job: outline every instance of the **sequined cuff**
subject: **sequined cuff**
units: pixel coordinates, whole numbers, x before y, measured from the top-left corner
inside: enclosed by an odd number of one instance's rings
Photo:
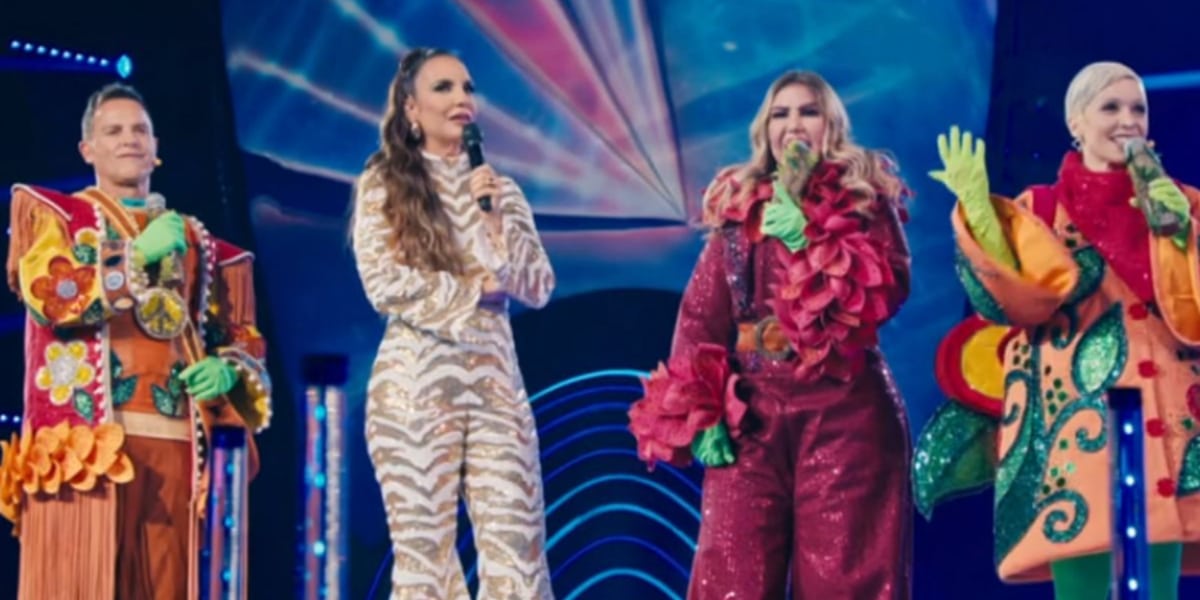
[[[232,347],[218,349],[218,355],[234,366],[239,375],[239,383],[228,393],[228,398],[247,425],[254,433],[259,433],[269,427],[272,414],[271,397],[272,386],[269,375],[263,363],[240,348]]]

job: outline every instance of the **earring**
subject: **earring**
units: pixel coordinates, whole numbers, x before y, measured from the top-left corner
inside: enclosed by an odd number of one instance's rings
[[[1073,138],[1071,145],[1073,149],[1077,151],[1081,149],[1081,140],[1078,138]]]
[[[413,122],[410,129],[412,135],[416,140],[420,140],[422,132],[419,123]]]

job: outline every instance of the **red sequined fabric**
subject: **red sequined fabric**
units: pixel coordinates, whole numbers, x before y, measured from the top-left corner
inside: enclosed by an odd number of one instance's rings
[[[1082,236],[1094,247],[1117,276],[1144,302],[1152,302],[1154,298],[1148,242],[1150,231],[1144,217],[1138,209],[1130,206],[1129,201],[1135,195],[1130,175],[1124,170],[1093,172],[1084,167],[1079,152],[1070,151],[1065,156],[1059,169],[1059,181],[1054,187],[1057,198]]]
[[[867,350],[878,344],[877,328],[897,309],[897,278],[889,259],[893,252],[894,236],[879,229],[890,220],[879,214],[869,220],[858,210],[863,198],[840,185],[845,168],[837,163],[821,163],[814,170],[807,183],[801,207],[809,221],[804,233],[809,243],[806,248],[790,254],[784,245],[770,245],[771,251],[782,253],[777,263],[786,268],[786,275],[777,279],[785,282],[773,294],[771,305],[798,356],[794,372],[799,381],[809,383],[828,377],[837,381],[848,381],[862,371]],[[773,191],[769,181],[759,181],[748,194],[742,192],[726,172],[728,191],[735,199],[727,203],[722,215],[725,220],[742,223],[748,239],[755,243],[761,240],[760,225],[763,204],[772,198]]]

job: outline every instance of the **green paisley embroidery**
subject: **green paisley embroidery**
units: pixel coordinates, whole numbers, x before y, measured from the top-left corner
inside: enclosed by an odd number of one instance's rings
[[[1027,370],[1011,370],[1006,377],[1006,393],[1009,403],[1014,402],[1012,388],[1019,385],[1024,387],[1023,401],[1014,410],[1018,411],[1018,430],[1012,444],[1001,458],[997,469],[995,507],[995,559],[998,565],[1017,544],[1037,517],[1038,511],[1033,499],[1037,497],[1044,471],[1047,450],[1044,443],[1038,443],[1043,427],[1043,410],[1041,406],[1040,380],[1033,371]],[[1040,363],[1040,350],[1034,348],[1033,363]]]
[[[1006,394],[1010,404],[1005,421],[1017,421],[1016,437],[997,467],[995,512],[996,518],[995,558],[998,564],[1005,558],[1044,514],[1041,532],[1052,543],[1066,543],[1075,539],[1088,522],[1090,510],[1085,497],[1079,492],[1070,488],[1067,474],[1074,470],[1074,465],[1068,465],[1064,471],[1050,465],[1051,454],[1056,448],[1066,449],[1072,440],[1081,451],[1091,453],[1103,451],[1107,444],[1107,411],[1102,391],[1077,397],[1070,394],[1061,379],[1048,370],[1043,373],[1040,346],[1034,346],[1022,369],[1010,370],[1006,377]],[[1104,322],[1111,314],[1107,313],[1084,336],[1093,338],[1090,343],[1080,339],[1079,349],[1093,348],[1090,361],[1100,360],[1118,373],[1124,364],[1124,353],[1096,354],[1099,336],[1111,332],[1111,325]],[[1080,423],[1079,416],[1092,413],[1077,429],[1069,427]],[[1102,377],[1089,376],[1091,381],[1106,382],[1108,372]],[[1118,306],[1116,318],[1122,317]]]
[[[1079,268],[1080,276],[1075,288],[1067,298],[1066,304],[1073,305],[1089,297],[1098,290],[1105,274],[1105,264],[1103,259],[1094,248],[1090,247],[1073,252],[1073,257]]]
[[[171,369],[166,388],[156,385],[150,386],[155,407],[161,414],[171,417],[180,418],[185,416],[186,399],[182,382],[179,377],[179,373],[184,369],[184,363],[178,362]]]
[[[1036,329],[1033,335],[1034,343],[1041,343],[1048,338],[1053,347],[1060,350],[1068,348],[1078,334],[1078,329],[1080,320],[1078,310],[1075,305],[1065,305],[1062,309],[1054,314],[1048,323]]]
[[[1073,490],[1061,489],[1049,495],[1038,503],[1036,510],[1040,513],[1045,510],[1055,506],[1047,515],[1043,525],[1043,534],[1050,541],[1056,543],[1065,543],[1071,541],[1080,533],[1087,522],[1089,514],[1089,508],[1082,494]],[[1070,514],[1064,510],[1060,503],[1067,503],[1071,509]]]
[[[969,262],[960,250],[956,253],[955,270],[966,293],[967,297],[975,311],[979,313],[983,318],[998,324],[1007,324],[1006,318],[997,301],[986,289],[975,273]]]
[[[1117,302],[1112,304],[1083,335],[1076,348],[1072,361],[1072,373],[1076,387],[1082,395],[1089,396],[1105,391],[1115,383],[1124,369],[1128,351],[1124,328],[1121,303]]]
[[[113,400],[113,406],[121,406],[127,403],[133,396],[136,390],[137,376],[116,380],[115,378],[112,386]]]
[[[138,377],[136,376],[123,377],[123,366],[116,353],[112,352],[110,355],[113,405],[118,406],[123,405],[129,401],[135,393]]]
[[[1200,437],[1193,437],[1189,442],[1184,452],[1182,464],[1178,479],[1179,483],[1177,488],[1176,495],[1181,497],[1200,492]]]
[[[118,241],[122,239],[120,235],[112,225],[108,223],[105,223],[106,239],[112,241]]]
[[[151,391],[154,404],[156,409],[161,414],[172,417],[182,417],[182,404],[165,389],[157,385],[151,385]]]
[[[1058,439],[1062,431],[1073,417],[1084,412],[1090,412],[1095,413],[1098,423],[1095,435],[1090,435],[1084,426],[1074,431],[1074,440],[1077,446],[1084,452],[1098,452],[1106,447],[1108,433],[1107,404],[1102,394],[1080,397],[1069,403],[1057,416],[1051,426],[1048,439],[1053,440]]]
[[[73,394],[72,402],[73,407],[78,414],[87,421],[90,422],[94,419],[95,413],[95,400],[91,393],[84,390],[77,390]]]
[[[173,365],[169,375],[168,384],[168,389],[171,394],[182,397],[184,393],[184,386],[179,374],[186,369],[186,365],[182,362],[178,362]]]
[[[104,317],[104,310],[102,302],[98,299],[95,299],[84,312],[81,317],[82,322],[86,324],[96,324],[101,322]]]
[[[97,259],[97,249],[93,246],[82,244],[75,244],[72,248],[72,253],[77,261],[84,265],[92,265],[96,263]]]
[[[1006,413],[1001,421],[1001,425],[1008,426],[1016,423],[1020,415],[1020,408],[1014,404],[1009,407],[1007,414]]]

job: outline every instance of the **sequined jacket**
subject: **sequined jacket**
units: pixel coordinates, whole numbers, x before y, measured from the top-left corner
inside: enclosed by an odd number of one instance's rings
[[[683,356],[698,343],[714,343],[730,349],[739,372],[785,375],[795,371],[799,359],[795,353],[785,358],[773,358],[758,352],[736,352],[739,324],[758,323],[777,314],[780,309],[780,290],[788,285],[787,271],[794,258],[783,243],[772,237],[764,237],[759,231],[762,203],[771,197],[771,184],[767,180],[745,195],[746,201],[725,211],[725,216],[711,233],[702,251],[682,299],[672,346],[672,356]],[[909,294],[911,260],[898,211],[881,202],[879,213],[870,222],[868,238],[886,262],[893,277],[885,292],[886,298],[885,321],[897,311]],[[727,168],[707,188],[705,205],[713,205],[721,195],[742,193],[733,181],[734,172]],[[878,349],[871,342],[865,350],[873,357],[870,362],[878,363]]]
[[[387,191],[367,172],[357,186],[352,236],[356,263],[366,297],[376,311],[387,318],[389,324],[376,361],[376,372],[415,370],[428,376],[432,385],[437,378],[420,362],[438,353],[450,351],[456,361],[469,361],[472,353],[498,359],[506,372],[518,373],[511,330],[507,315],[507,299],[504,307],[480,307],[482,277],[489,272],[497,278],[507,296],[536,309],[548,303],[556,282],[553,270],[536,230],[531,209],[516,183],[508,178],[500,178],[501,195],[493,200],[495,210],[501,212],[503,245],[497,249],[487,238],[483,216],[468,191],[469,166],[465,155],[449,159],[428,154],[424,156],[452,225],[455,245],[462,250],[466,268],[463,274],[415,267],[405,263],[391,245],[392,228],[383,211]]]
[[[997,197],[992,199],[1020,266],[1016,271],[993,260],[973,238],[960,205],[951,218],[960,253],[956,269],[974,309],[987,320],[1014,328],[1002,345],[1004,409],[999,425],[998,465],[995,476],[995,559],[1000,576],[1007,581],[1048,580],[1052,561],[1110,550],[1111,506],[1108,415],[1105,392],[1114,386],[1139,389],[1143,398],[1148,525],[1151,542],[1185,542],[1185,570],[1200,568],[1200,554],[1189,548],[1200,539],[1200,359],[1200,254],[1196,251],[1196,218],[1186,251],[1178,251],[1167,238],[1149,237],[1149,273],[1144,273],[1155,300],[1144,302],[1112,269],[1059,202],[1043,220],[1034,210],[1034,193],[1028,191],[1013,201]],[[1120,228],[1120,220],[1144,218],[1121,198],[1111,226]],[[1200,206],[1200,191],[1184,188],[1194,207]]]

